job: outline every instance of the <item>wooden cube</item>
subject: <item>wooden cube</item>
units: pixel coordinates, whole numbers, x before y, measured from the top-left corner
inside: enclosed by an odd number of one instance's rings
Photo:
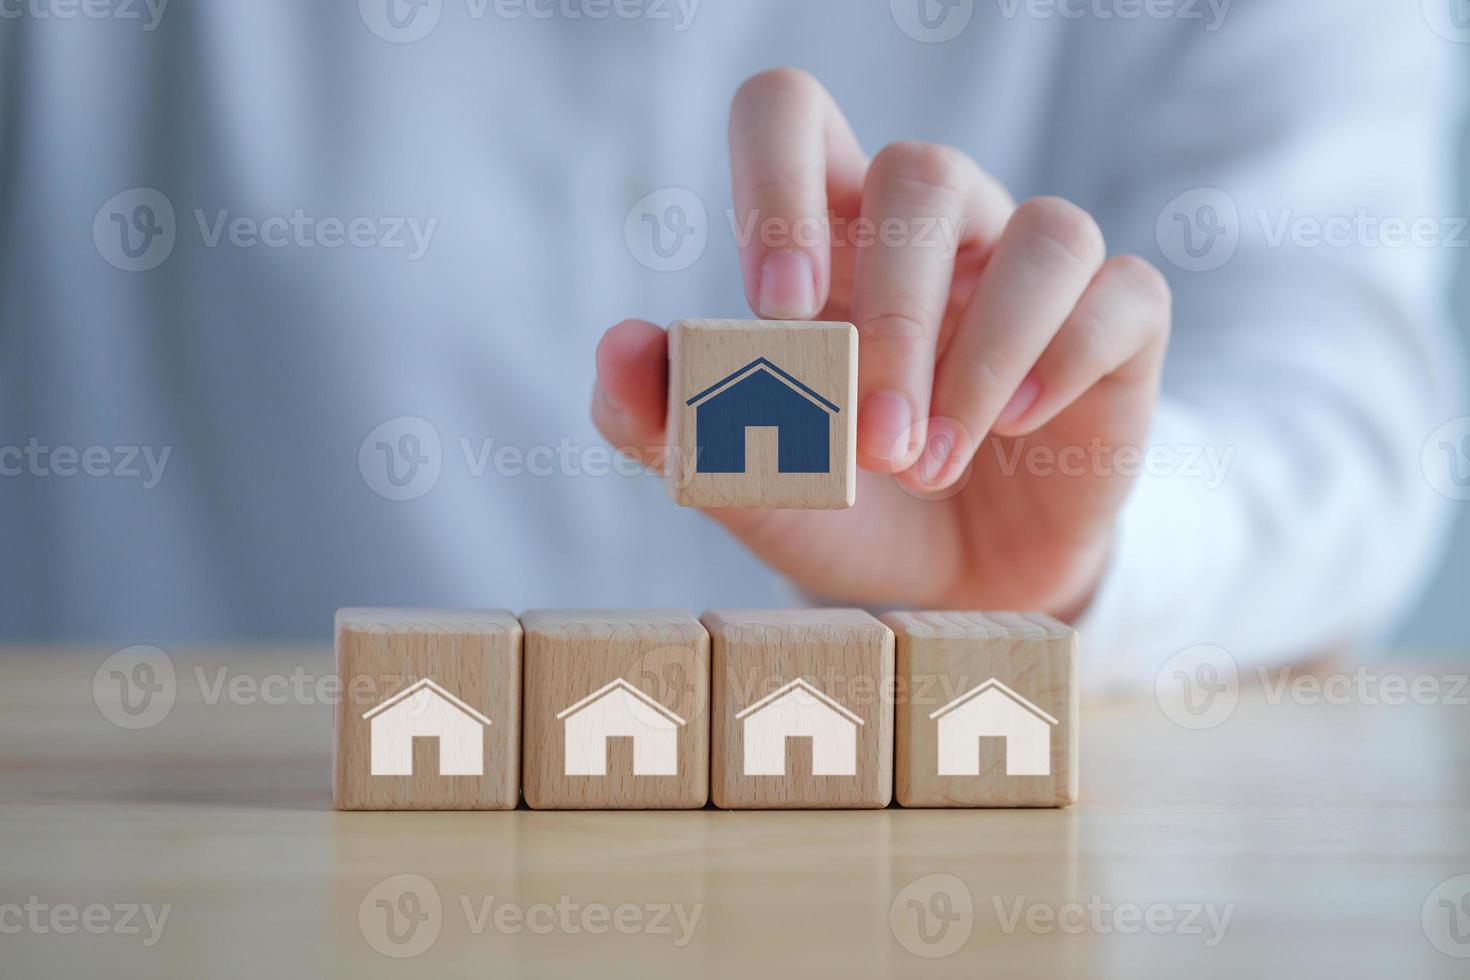
[[[709,712],[709,635],[688,612],[663,610],[541,610],[525,612],[521,618],[526,632],[523,742],[526,801],[536,809],[671,809],[703,807],[708,799]]]
[[[1073,629],[1043,614],[955,612],[893,612],[882,619],[897,634],[897,690],[896,795],[901,805],[913,807],[1062,807],[1075,802],[1078,792],[1078,739],[1077,634]]]
[[[854,503],[856,475],[856,398],[858,349],[856,328],[848,323],[689,319],[674,323],[669,330],[670,368],[668,423],[669,454],[664,474],[677,504],[705,508],[744,507],[827,509],[847,508]]]
[[[890,629],[865,612],[851,608],[796,611],[719,610],[706,613],[702,619],[711,636],[713,717],[711,779],[713,801],[722,808],[876,808],[888,805],[892,796],[894,635]]]
[[[340,609],[336,616],[336,671],[343,690],[335,714],[334,767],[334,803],[341,810],[512,809],[518,804],[519,787],[522,632],[516,616],[505,610],[402,609]]]

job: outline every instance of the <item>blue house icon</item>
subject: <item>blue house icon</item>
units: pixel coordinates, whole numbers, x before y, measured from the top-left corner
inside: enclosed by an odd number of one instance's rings
[[[696,406],[696,471],[704,473],[746,473],[746,429],[752,427],[775,427],[778,431],[778,471],[782,473],[829,473],[831,415],[840,411],[839,407],[762,356],[688,399],[686,405]]]

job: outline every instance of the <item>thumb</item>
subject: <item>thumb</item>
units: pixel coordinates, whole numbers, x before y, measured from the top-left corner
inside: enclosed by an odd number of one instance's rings
[[[617,449],[634,457],[649,469],[659,468],[667,456],[664,439],[668,392],[667,335],[661,327],[643,320],[625,320],[607,330],[596,350],[597,379],[592,400],[592,418],[604,437]],[[818,590],[834,585],[830,557],[862,535],[853,530],[851,512],[778,510],[754,508],[703,509],[765,562],[802,584]]]
[[[667,390],[667,337],[664,330],[651,322],[629,319],[614,325],[602,337],[596,351],[596,377],[591,410],[593,421],[610,444],[640,460],[647,467],[655,467],[663,457]]]

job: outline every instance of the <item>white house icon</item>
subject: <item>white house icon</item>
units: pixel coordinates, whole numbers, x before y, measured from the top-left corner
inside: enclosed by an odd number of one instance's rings
[[[743,721],[744,775],[785,775],[785,744],[788,737],[810,737],[812,741],[812,775],[856,776],[856,727],[865,723],[861,718],[826,695],[803,678],[797,678],[736,714],[736,719]]]
[[[938,719],[938,775],[976,776],[980,774],[979,737],[1000,737],[1005,739],[1006,775],[1050,775],[1051,730],[1058,722],[1055,718],[995,678],[990,678],[929,715],[930,719]]]
[[[556,719],[564,721],[565,775],[601,776],[606,774],[606,747],[608,737],[630,737],[633,743],[633,775],[677,775],[677,730],[687,722],[621,677],[617,678],[557,714]]]
[[[483,728],[492,721],[428,678],[423,678],[363,714],[362,718],[371,720],[371,775],[411,776],[413,769],[413,741],[415,737],[436,737],[439,743],[439,776],[478,776],[483,774]]]

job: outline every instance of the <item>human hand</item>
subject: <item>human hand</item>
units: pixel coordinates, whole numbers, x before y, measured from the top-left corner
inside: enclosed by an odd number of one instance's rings
[[[852,602],[942,608],[1043,610],[1070,619],[1086,607],[1105,566],[1116,515],[1132,482],[1118,467],[1095,465],[1123,448],[1142,448],[1156,400],[1170,325],[1169,287],[1157,269],[1134,255],[1106,258],[1102,234],[1088,213],[1058,198],[1038,198],[1019,204],[969,157],[949,147],[917,142],[894,142],[868,161],[831,96],[806,74],[781,68],[748,79],[734,98],[729,128],[736,227],[757,231],[741,245],[741,265],[749,303],[765,319],[851,320],[859,333],[857,504],[845,511],[731,509],[707,511],[770,565],[815,594]],[[612,444],[662,459],[667,387],[667,339],[660,326],[628,319],[609,329],[598,346],[593,418]]]

